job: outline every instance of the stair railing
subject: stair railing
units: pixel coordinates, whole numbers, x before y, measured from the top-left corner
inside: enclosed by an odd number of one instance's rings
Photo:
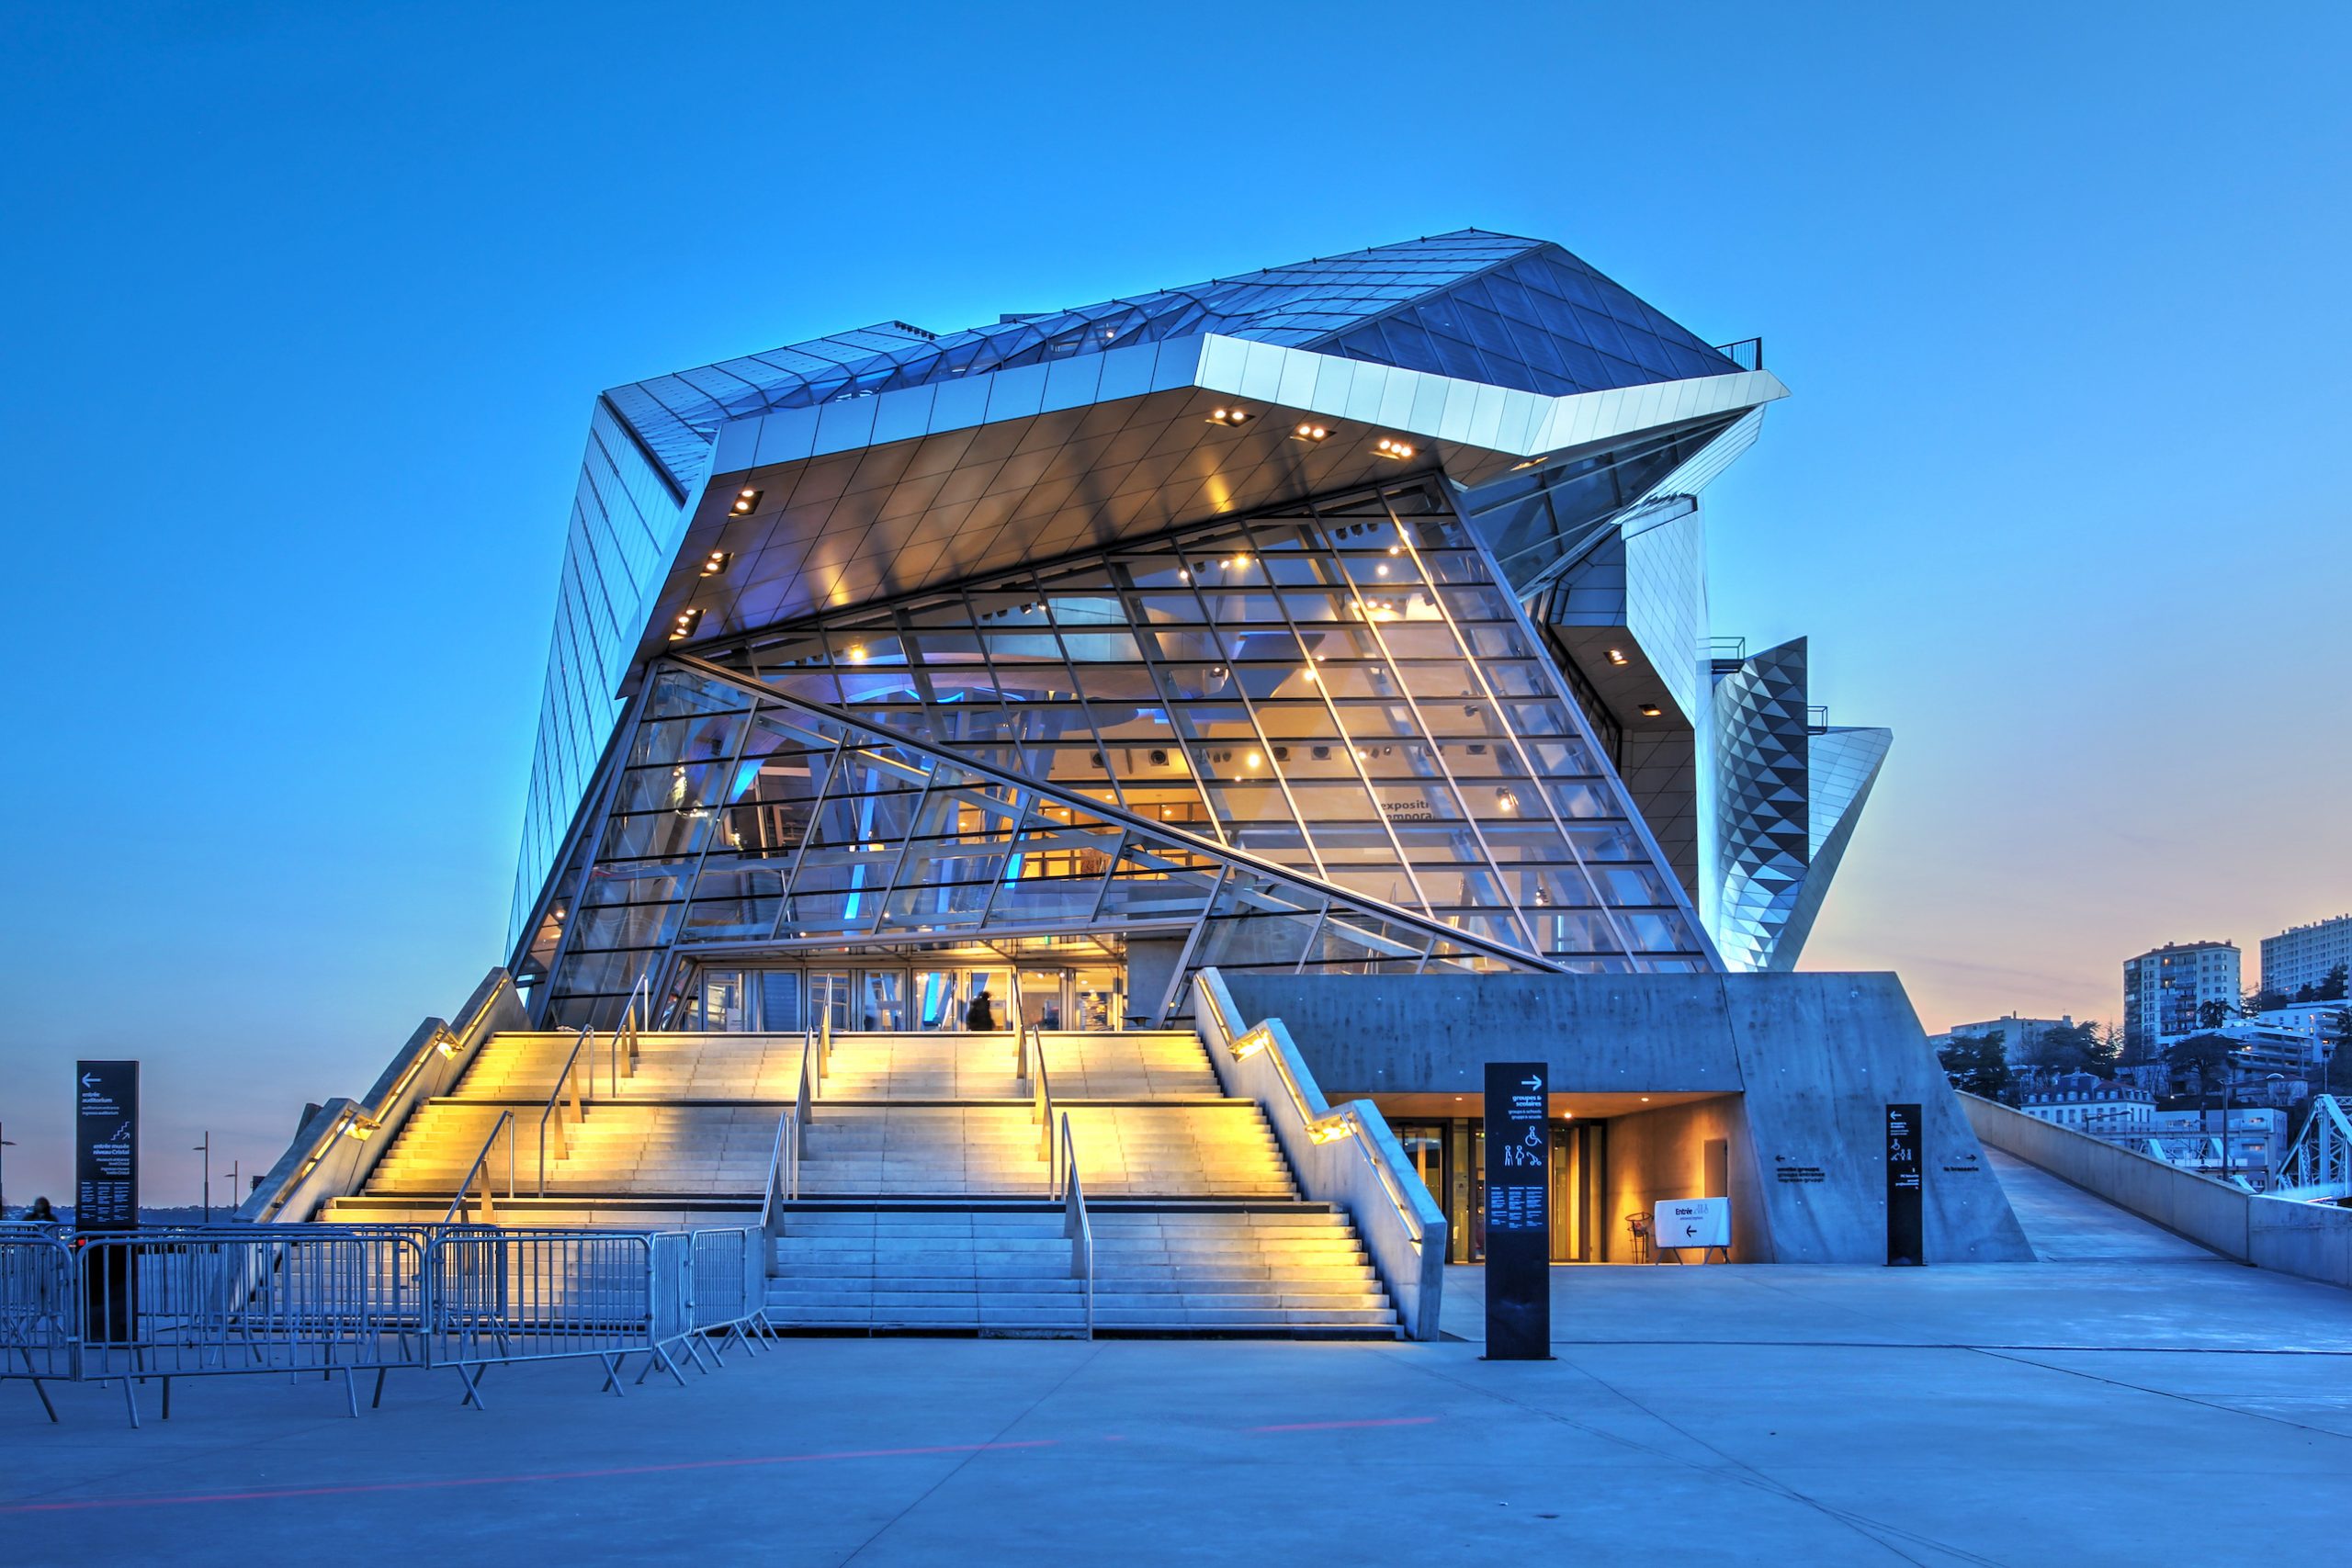
[[[502,1111],[480,1150],[461,1178],[442,1223],[455,1224],[477,1181],[481,1185],[480,1217],[483,1223],[496,1224],[496,1209],[487,1165],[502,1132],[507,1135],[508,1168],[507,1196],[511,1201],[514,1194],[514,1119],[512,1111]]]
[[[582,1027],[540,1111],[537,1127],[537,1194],[547,1196],[548,1134],[551,1120],[554,1130],[557,1158],[568,1157],[570,1151],[569,1128],[583,1123],[586,1100],[582,1063],[583,1054],[593,1064],[593,1053],[588,1050],[594,1037],[591,1030]]]
[[[829,1010],[820,1021],[816,1059],[816,1070],[820,1081],[830,1076],[830,1064],[832,1052],[832,1027]]]
[[[779,1234],[782,1205],[797,1197],[798,1123],[797,1109],[786,1112],[779,1121],[765,1184],[760,1224],[761,1235],[772,1240]]]
[[[1071,1243],[1071,1276],[1083,1281],[1087,1335],[1091,1340],[1094,1331],[1094,1257],[1091,1227],[1075,1154],[1068,1113],[1060,1116],[1058,1144],[1067,1178],[1063,1190],[1065,1234]]]
[[[1038,1157],[1048,1163],[1048,1196],[1057,1196],[1060,1190],[1059,1147],[1056,1138],[1055,1111],[1048,1071],[1040,1039],[1035,1043],[1035,1067],[1031,1098],[1033,1120],[1039,1127]]]
[[[1016,1066],[1015,1088],[1017,1094],[1026,1096],[1033,1092],[1032,1076],[1030,1062],[1030,1032],[1025,1024],[1016,1024],[1013,1032],[1015,1045]]]

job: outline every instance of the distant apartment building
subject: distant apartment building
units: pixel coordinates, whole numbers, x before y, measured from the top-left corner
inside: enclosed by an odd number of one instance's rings
[[[2073,1028],[2074,1022],[2070,1016],[2055,1020],[2025,1018],[2006,1014],[2003,1018],[1981,1022],[1956,1024],[1943,1033],[1931,1036],[1928,1043],[1939,1051],[1959,1039],[1996,1038],[2003,1047],[2007,1059],[2014,1064],[2020,1060],[2026,1046],[2045,1031],[2054,1028]]]
[[[2260,946],[2261,989],[2292,999],[2304,986],[2319,987],[2337,966],[2352,967],[2352,914],[2346,914],[2290,929],[2262,940]]]
[[[2328,1064],[2342,1043],[2336,1021],[2352,1002],[2332,1000],[2294,1004],[2263,1010],[2228,1022],[2218,1032],[2241,1043],[2241,1072],[2274,1072],[2319,1079],[2324,1065]]]
[[[2020,1107],[2028,1116],[2096,1135],[2144,1134],[2154,1124],[2155,1097],[2149,1089],[2129,1082],[2103,1079],[2086,1072],[2060,1076],[2049,1088],[2026,1092]]]
[[[2123,1017],[2126,1053],[2137,1054],[2156,1051],[2201,1030],[2200,1015],[2207,1002],[2219,1002],[2234,1010],[2240,1001],[2241,953],[2233,942],[2199,942],[2165,945],[2126,961],[2123,966]]]

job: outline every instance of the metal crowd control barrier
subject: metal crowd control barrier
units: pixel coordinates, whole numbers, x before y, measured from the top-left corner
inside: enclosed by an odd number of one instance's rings
[[[30,1381],[53,1422],[48,1382],[121,1382],[130,1423],[140,1424],[136,1384],[159,1378],[166,1418],[175,1377],[259,1372],[341,1374],[352,1415],[359,1414],[356,1374],[374,1371],[378,1404],[390,1370],[452,1368],[464,1386],[463,1403],[480,1407],[481,1374],[491,1364],[592,1357],[605,1367],[605,1388],[617,1393],[628,1357],[645,1356],[637,1382],[662,1369],[682,1383],[681,1355],[709,1372],[733,1346],[754,1347],[766,1333],[760,1234],[741,1227],[698,1232],[617,1232],[451,1225],[332,1226],[305,1224],[153,1230],[74,1235],[0,1230],[0,1381]]]

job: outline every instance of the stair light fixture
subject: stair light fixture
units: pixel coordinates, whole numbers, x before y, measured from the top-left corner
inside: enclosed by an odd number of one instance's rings
[[[1265,1049],[1272,1042],[1271,1032],[1261,1024],[1231,1042],[1229,1049],[1235,1061],[1243,1060]]]

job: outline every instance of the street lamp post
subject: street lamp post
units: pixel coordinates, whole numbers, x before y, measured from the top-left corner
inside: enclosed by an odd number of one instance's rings
[[[203,1155],[203,1173],[200,1190],[200,1203],[204,1224],[209,1224],[209,1156],[210,1149],[209,1130],[206,1130],[201,1144],[194,1146],[194,1151]]]
[[[0,1172],[4,1172],[5,1165],[5,1148],[12,1146],[16,1146],[14,1141],[5,1138],[5,1126],[0,1124]],[[6,1211],[5,1201],[5,1183],[4,1175],[0,1175],[0,1219],[5,1219]]]

